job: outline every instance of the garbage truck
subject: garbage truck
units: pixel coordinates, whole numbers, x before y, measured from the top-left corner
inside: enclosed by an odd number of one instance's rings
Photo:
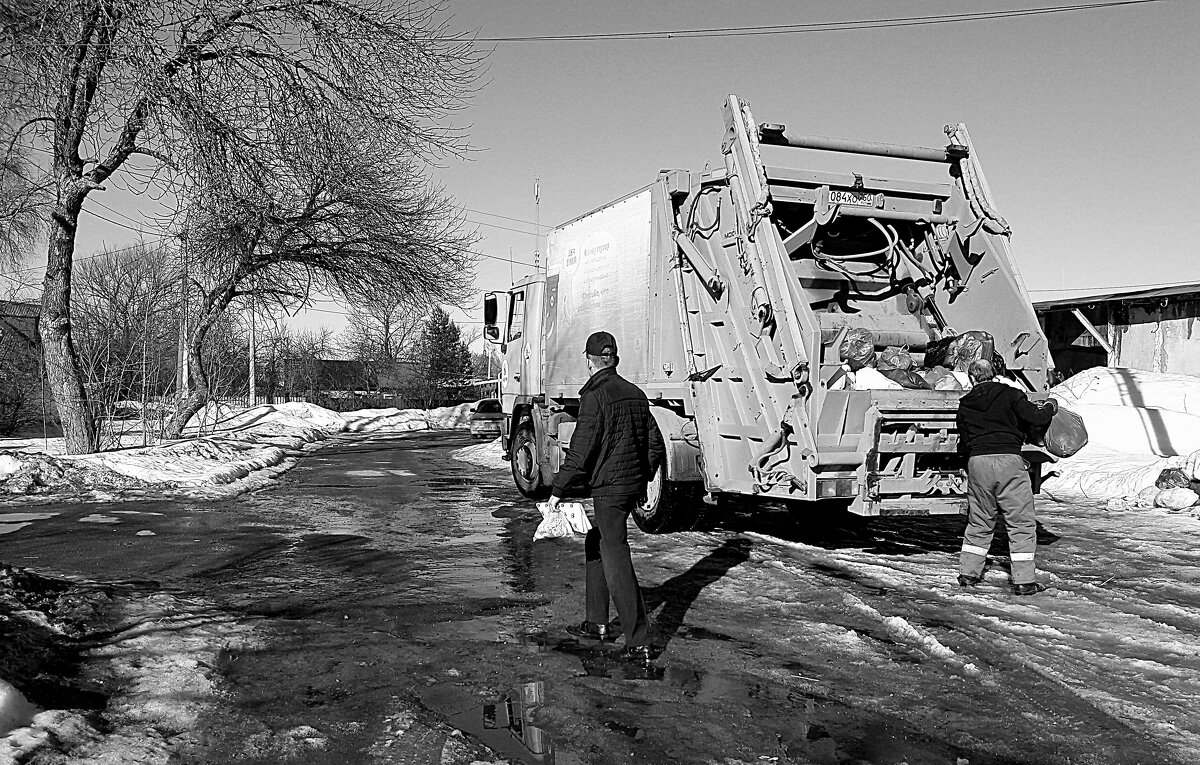
[[[1010,249],[1010,226],[995,207],[964,124],[947,125],[945,147],[916,146],[790,133],[783,124],[754,122],[749,105],[731,94],[724,104],[723,161],[698,170],[664,169],[646,186],[549,231],[544,265],[509,289],[484,294],[484,337],[501,348],[502,445],[518,490],[527,497],[544,497],[568,450],[578,410],[579,390],[589,377],[582,348],[590,332],[607,330],[619,341],[619,372],[646,392],[667,445],[667,465],[652,479],[634,520],[645,532],[660,533],[691,528],[719,499],[739,496],[786,502],[800,510],[833,501],[862,516],[924,515],[965,512],[966,466],[954,420],[962,389],[862,389],[845,383],[840,349],[849,333],[872,338],[877,350],[899,348],[918,361],[936,344],[967,329],[988,333],[1006,377],[1036,400],[1046,397],[1052,372],[1048,347]],[[926,178],[877,177],[856,171],[863,157],[891,157],[902,170],[921,167]],[[836,171],[807,169],[791,158],[818,155],[847,165]],[[769,151],[788,163],[763,162]],[[1031,465],[1036,487],[1040,462]]]

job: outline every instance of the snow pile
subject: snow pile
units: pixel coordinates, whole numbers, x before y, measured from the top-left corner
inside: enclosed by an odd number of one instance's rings
[[[1173,489],[1191,487],[1155,487],[1163,470],[1175,468],[1192,481],[1200,480],[1200,378],[1188,375],[1167,374],[1120,368],[1090,368],[1050,390],[1053,396],[1084,418],[1090,442],[1076,454],[1055,464],[1042,489],[1053,498],[1079,497],[1122,500],[1121,506],[1183,508],[1188,495]],[[1154,498],[1142,495],[1148,489],[1156,489]],[[1174,491],[1159,501],[1157,492]]]
[[[347,431],[372,433],[379,432],[425,430],[430,427],[425,410],[387,408],[383,409],[368,409],[347,413]]]
[[[150,485],[173,487],[221,487],[274,468],[286,469],[293,453],[342,432],[381,433],[433,429],[467,429],[471,403],[428,410],[372,409],[338,413],[307,402],[260,405],[239,411],[222,404],[211,404],[191,419],[184,431],[188,439],[156,445],[81,455],[61,455],[61,439],[20,441],[21,452],[0,452],[0,492],[14,495],[80,493],[103,494]],[[39,448],[45,445],[58,454],[52,455]],[[0,440],[0,447],[11,445]]]
[[[510,466],[508,462],[503,459],[503,448],[501,444],[501,440],[499,438],[486,443],[469,446],[455,451],[451,455],[454,459],[486,468],[498,470],[508,470]]]
[[[429,410],[392,408],[359,410],[342,415],[347,419],[347,430],[354,432],[369,432],[438,429],[469,429],[469,419],[474,403],[464,403],[459,405],[435,408]]]
[[[202,716],[215,710],[225,700],[212,677],[226,652],[240,653],[261,648],[264,642],[252,626],[220,611],[207,601],[155,594],[147,598],[123,602],[119,622],[133,625],[110,636],[90,654],[103,662],[107,683],[122,690],[105,709],[105,729],[96,728],[95,720],[71,710],[53,709],[33,714],[0,740],[0,762],[23,762],[36,752],[45,755],[46,761],[104,763],[164,763],[170,761],[181,737],[189,736]]]
[[[20,691],[4,680],[0,678],[0,736],[4,736],[15,729],[27,726],[32,722],[39,710],[33,705],[27,701]]]

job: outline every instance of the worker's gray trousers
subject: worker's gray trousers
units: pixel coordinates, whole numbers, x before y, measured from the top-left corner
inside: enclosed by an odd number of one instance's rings
[[[993,540],[997,511],[1004,514],[1008,534],[1012,582],[1017,585],[1036,581],[1036,521],[1031,482],[1024,459],[1017,454],[971,456],[968,462],[968,519],[960,555],[960,574],[973,577],[982,575],[987,554]]]
[[[620,619],[627,646],[649,645],[649,623],[644,602],[633,566],[628,540],[627,519],[640,498],[634,495],[594,496],[595,525],[585,536],[586,596],[586,620],[598,624],[608,623],[610,595]]]

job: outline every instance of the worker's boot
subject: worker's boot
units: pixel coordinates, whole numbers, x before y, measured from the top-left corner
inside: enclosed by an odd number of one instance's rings
[[[1015,584],[1012,587],[1014,595],[1023,596],[1033,595],[1041,592],[1047,589],[1047,586],[1036,582]]]

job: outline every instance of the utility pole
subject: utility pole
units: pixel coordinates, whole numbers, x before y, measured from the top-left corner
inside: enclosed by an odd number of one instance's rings
[[[540,232],[540,177],[535,176],[535,230],[534,234],[535,240],[534,265],[536,274],[539,268],[540,244],[539,238]]]
[[[249,299],[249,404],[252,408],[257,402],[256,371],[256,324],[254,298],[252,293]]]
[[[189,327],[188,314],[188,275],[186,249],[187,241],[187,235],[185,231],[179,235],[181,247],[180,331],[179,336],[179,357],[177,367],[179,371],[178,392],[181,400],[187,397],[189,388],[189,365],[188,342]]]

